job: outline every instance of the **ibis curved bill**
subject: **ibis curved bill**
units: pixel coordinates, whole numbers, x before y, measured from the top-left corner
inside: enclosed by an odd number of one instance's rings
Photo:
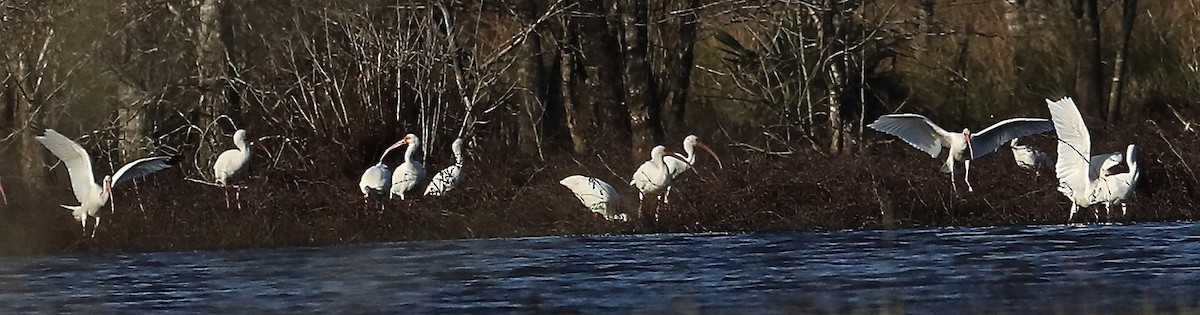
[[[1056,176],[1060,181],[1059,190],[1072,201],[1068,222],[1072,220],[1079,207],[1086,207],[1103,202],[1109,210],[1113,203],[1123,201],[1130,196],[1138,178],[1138,171],[1135,145],[1129,144],[1124,158],[1131,171],[1122,174],[1103,176],[1107,171],[1106,166],[1113,161],[1119,162],[1120,158],[1111,154],[1092,157],[1090,134],[1077,107],[1070,97],[1057,100],[1046,99],[1059,140],[1057,147]]]
[[[87,217],[95,217],[95,223],[91,234],[93,238],[100,221],[99,210],[111,200],[112,187],[171,167],[178,163],[178,156],[158,156],[139,159],[124,165],[113,174],[103,178],[102,184],[98,184],[95,180],[89,155],[79,144],[52,129],[47,129],[43,135],[34,138],[41,143],[67,167],[74,194],[80,205],[76,206],[61,205],[62,207],[72,211],[72,215],[81,222],[84,232],[87,233]]]
[[[997,123],[978,133],[972,133],[968,128],[959,133],[948,132],[927,118],[917,114],[890,114],[881,116],[868,127],[897,137],[934,158],[939,156],[943,148],[949,148],[947,159],[940,170],[951,175],[952,189],[956,190],[954,175],[955,171],[955,161],[963,161],[965,173],[964,178],[969,191],[973,191],[969,178],[970,161],[984,156],[996,150],[1013,139],[1054,130],[1054,126],[1049,120],[1038,118],[1012,118]]]
[[[408,134],[401,140],[402,144],[408,145],[405,152],[404,163],[397,167],[392,176],[392,184],[390,190],[390,195],[392,199],[398,196],[401,200],[405,200],[406,194],[411,191],[415,191],[423,182],[426,176],[426,172],[424,167],[421,163],[413,158],[421,144],[419,138],[413,134]]]
[[[360,191],[363,195],[364,203],[368,202],[369,198],[373,196],[383,197],[388,195],[391,187],[391,177],[392,173],[388,166],[383,161],[390,152],[404,144],[404,140],[400,140],[387,148],[381,155],[378,162],[364,171],[359,183]]]
[[[233,138],[236,148],[224,151],[218,157],[213,167],[214,170],[215,182],[224,187],[226,206],[230,208],[229,185],[232,183],[243,180],[249,175],[251,154],[250,147],[246,139],[246,130],[240,129],[235,132]],[[235,200],[240,210],[240,189],[235,195]]]
[[[464,180],[462,169],[464,164],[463,151],[463,139],[455,139],[452,145],[452,149],[455,161],[455,163],[436,173],[429,183],[424,193],[425,195],[440,196],[460,186]]]
[[[628,221],[628,215],[619,210],[620,198],[618,192],[614,187],[599,179],[580,175],[573,175],[560,180],[560,184],[570,189],[583,205],[591,211],[600,215],[609,220],[615,220]]]

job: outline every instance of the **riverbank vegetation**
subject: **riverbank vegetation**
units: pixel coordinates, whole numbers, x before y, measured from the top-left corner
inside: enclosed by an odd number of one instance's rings
[[[949,128],[977,129],[1011,116],[1047,117],[1044,97],[1074,95],[1087,117],[1097,152],[1116,151],[1136,142],[1145,171],[1125,221],[1195,219],[1197,181],[1192,167],[1200,153],[1194,128],[1200,85],[1200,1],[1073,0],[1059,1],[663,1],[651,0],[593,1],[515,0],[492,2],[422,1],[351,1],[247,3],[212,0],[178,1],[23,1],[7,3],[2,12],[4,97],[0,102],[0,161],[0,180],[9,196],[0,209],[0,253],[19,254],[77,250],[173,250],[333,244],[375,241],[563,234],[869,228],[916,226],[1063,223],[1069,206],[1049,172],[1038,175],[1018,169],[1005,149],[972,164],[975,192],[953,193],[936,160],[863,126],[882,113],[923,113]],[[578,173],[600,178],[619,188],[625,208],[636,208],[636,192],[624,185],[655,143],[677,148],[687,134],[697,134],[723,157],[724,169],[701,155],[696,171],[675,184],[672,205],[659,212],[658,221],[607,222],[588,213],[557,180]],[[117,190],[115,212],[106,216],[95,239],[85,239],[60,204],[74,203],[63,166],[32,138],[45,128],[57,129],[89,148],[98,172],[151,153],[184,155],[183,165]],[[465,186],[445,197],[364,205],[354,181],[390,145],[408,132],[422,136],[422,158],[432,174],[452,162],[448,147],[455,137],[468,139]],[[182,179],[210,180],[215,153],[232,147],[228,135],[244,127],[256,142],[252,175],[241,192],[242,208],[225,209],[222,190]],[[1054,140],[1050,134],[1031,141],[1041,150],[1053,152]],[[398,153],[386,161],[399,165]]]

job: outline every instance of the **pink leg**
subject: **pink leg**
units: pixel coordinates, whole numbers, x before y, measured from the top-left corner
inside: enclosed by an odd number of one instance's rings
[[[224,189],[226,205],[227,209],[231,207],[229,194],[229,190],[228,186],[225,186]]]

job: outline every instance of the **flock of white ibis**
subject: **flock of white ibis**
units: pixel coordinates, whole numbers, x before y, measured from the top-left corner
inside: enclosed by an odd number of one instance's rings
[[[1052,119],[1028,118],[1015,118],[1002,121],[975,135],[965,128],[961,134],[947,132],[925,117],[914,114],[884,115],[868,126],[876,130],[893,135],[936,158],[944,147],[950,151],[942,171],[951,174],[952,190],[954,186],[954,161],[964,161],[966,173],[964,179],[970,191],[969,172],[970,161],[997,150],[1002,144],[1007,143],[1013,151],[1014,158],[1018,166],[1039,172],[1043,169],[1053,169],[1059,182],[1058,190],[1072,201],[1068,217],[1069,223],[1079,209],[1102,203],[1106,206],[1106,216],[1111,216],[1111,207],[1119,202],[1122,206],[1122,215],[1126,214],[1127,205],[1123,202],[1131,196],[1139,177],[1135,145],[1129,144],[1125,153],[1115,152],[1092,156],[1090,134],[1074,101],[1067,96],[1058,100],[1046,100]],[[1052,163],[1049,155],[1026,145],[1019,145],[1017,138],[1055,130],[1057,137],[1057,159]],[[1110,170],[1123,161],[1127,162],[1128,172],[1113,175]],[[971,158],[964,158],[964,153]],[[1097,221],[1100,215],[1096,212]]]
[[[948,132],[923,116],[915,114],[894,114],[881,116],[868,127],[895,136],[936,159],[945,147],[948,154],[941,170],[950,174],[952,190],[957,191],[955,162],[963,162],[964,180],[969,191],[973,191],[969,178],[970,162],[1008,144],[1019,166],[1039,172],[1044,169],[1053,169],[1059,181],[1058,190],[1072,201],[1068,222],[1072,220],[1079,207],[1104,204],[1108,213],[1114,204],[1121,203],[1123,215],[1126,208],[1124,201],[1130,197],[1139,177],[1135,146],[1131,143],[1125,151],[1092,156],[1090,136],[1073,99],[1064,98],[1057,100],[1046,99],[1052,119],[1030,118],[1015,118],[1002,121],[976,134],[965,128],[961,133]],[[409,134],[385,150],[377,163],[364,171],[359,184],[365,204],[373,197],[391,199],[412,200],[424,186],[424,196],[440,196],[448,193],[463,184],[463,139],[455,139],[452,148],[455,162],[426,182],[425,166],[415,158],[421,142],[415,134]],[[111,201],[113,186],[174,166],[179,160],[172,156],[155,156],[138,159],[121,167],[117,172],[98,183],[94,179],[89,155],[80,145],[51,128],[36,138],[67,167],[78,206],[63,205],[80,222],[86,235],[88,218],[96,218],[91,233],[93,237],[100,221],[100,209]],[[652,149],[650,159],[641,164],[632,175],[629,185],[638,190],[640,216],[642,204],[648,196],[656,201],[655,211],[669,200],[673,180],[695,165],[697,146],[709,154],[723,167],[717,155],[693,134],[683,140],[684,156],[660,144]],[[621,209],[619,193],[613,186],[595,177],[571,175],[558,182],[570,189],[586,208],[609,220],[629,220],[629,214]],[[215,161],[213,171],[216,185],[224,187],[227,207],[231,207],[230,188],[241,188],[234,183],[247,178],[252,154],[245,130],[237,130],[232,138],[236,148],[222,152]],[[1057,159],[1028,145],[1018,144],[1018,138],[1050,131],[1057,132]],[[403,162],[391,173],[385,159],[390,152],[406,145]],[[1124,173],[1114,174],[1109,170],[1125,161],[1129,169]],[[240,193],[235,191],[233,201],[240,208]],[[0,196],[7,198],[0,185]]]

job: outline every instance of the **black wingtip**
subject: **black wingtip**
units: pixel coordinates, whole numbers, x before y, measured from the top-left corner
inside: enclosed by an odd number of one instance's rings
[[[1046,94],[1050,100],[1055,101],[1060,101],[1069,97],[1069,94],[1065,90],[1060,87],[1056,87],[1048,90]]]

